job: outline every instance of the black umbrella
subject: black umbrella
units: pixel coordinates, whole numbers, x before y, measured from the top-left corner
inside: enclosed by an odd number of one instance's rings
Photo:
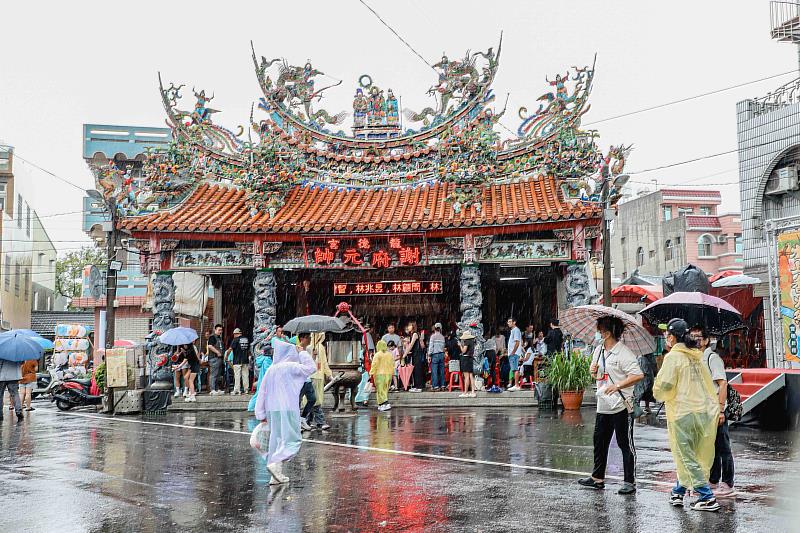
[[[746,327],[738,310],[722,299],[699,292],[676,292],[649,305],[639,313],[654,327],[662,323],[667,323],[674,318],[680,318],[686,321],[690,327],[702,324],[710,334],[721,336],[738,329],[742,329]]]
[[[324,315],[309,315],[292,319],[283,326],[283,329],[295,334],[301,333],[322,332],[327,332],[340,333],[347,330],[347,325],[340,318]]]

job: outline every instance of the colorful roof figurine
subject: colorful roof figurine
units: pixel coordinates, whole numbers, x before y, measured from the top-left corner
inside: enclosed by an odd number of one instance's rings
[[[433,67],[438,76],[428,91],[435,103],[419,111],[405,110],[402,116],[393,90],[380,88],[367,73],[358,78],[351,111],[334,112],[316,107],[323,93],[343,83],[323,84],[323,73],[308,61],[301,66],[251,53],[262,95],[257,108],[266,114],[258,118],[251,111],[251,132],[244,141],[242,127],[236,133],[215,123],[217,110],[208,107],[215,95],[194,89],[194,108],[180,107],[182,86],[158,84],[174,139],[167,148],[149,151],[141,169],[116,168],[113,162],[96,170],[104,196],[115,200],[123,216],[122,227],[132,230],[192,231],[198,229],[235,232],[264,231],[337,231],[484,226],[597,217],[601,176],[622,174],[630,146],[613,147],[604,156],[596,144],[597,132],[580,130],[580,118],[587,111],[595,67],[573,68],[546,81],[553,89],[538,98],[535,113],[520,108],[521,123],[514,138],[502,140],[495,127],[506,110],[495,111],[491,86],[499,65],[502,40],[496,51],[468,52],[458,60],[445,55]],[[352,112],[352,134],[346,134],[341,126]],[[385,216],[376,216],[379,205]]]

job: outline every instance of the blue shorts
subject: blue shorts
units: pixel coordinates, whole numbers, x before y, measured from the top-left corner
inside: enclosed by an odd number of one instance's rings
[[[511,368],[511,371],[518,371],[520,355],[510,355],[509,357],[508,355],[509,364]]]

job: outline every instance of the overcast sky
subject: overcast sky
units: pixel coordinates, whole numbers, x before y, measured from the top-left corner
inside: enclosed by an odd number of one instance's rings
[[[392,35],[358,0],[287,2],[154,2],[51,2],[13,0],[4,3],[0,48],[0,139],[15,146],[19,155],[85,188],[93,187],[93,179],[81,157],[83,123],[160,126],[165,122],[157,87],[157,72],[170,81],[215,93],[216,122],[229,127],[247,124],[251,104],[260,96],[250,56],[249,42],[252,38],[258,55],[287,58],[294,65],[310,59],[317,68],[345,83],[327,92],[321,105],[333,112],[350,109],[357,77],[368,72],[376,83],[402,97],[402,107],[417,110],[432,103],[425,93],[434,80],[434,72]],[[770,40],[768,0],[646,2],[642,1],[481,1],[367,0],[369,4],[432,64],[446,51],[452,60],[467,51],[496,47],[500,32],[504,31],[502,58],[494,87],[500,107],[507,92],[512,94],[503,123],[516,131],[518,107],[535,108],[534,100],[548,89],[544,79],[573,65],[589,65],[597,52],[595,84],[585,124],[615,115],[796,69],[796,47]],[[745,98],[760,96],[797,76],[793,74],[671,107],[597,124],[602,145],[634,143],[627,171],[638,171],[736,148],[735,103]],[[59,250],[65,251],[85,240],[80,225],[80,212],[82,192],[34,169],[36,195],[30,199]],[[632,180],[665,184],[706,183],[723,193],[723,210],[739,210],[737,155],[732,154],[656,172],[633,175]],[[191,108],[194,102],[186,96],[183,108]]]

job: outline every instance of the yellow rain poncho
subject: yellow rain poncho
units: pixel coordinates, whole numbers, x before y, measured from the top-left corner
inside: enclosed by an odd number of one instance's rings
[[[689,349],[682,343],[677,343],[666,356],[654,383],[653,392],[656,399],[665,403],[670,446],[676,466],[678,480],[681,486],[690,489],[705,486],[708,482],[710,469],[715,455],[715,440],[717,431],[719,412],[718,398],[713,385],[708,367],[702,361],[702,352],[696,349]]]
[[[311,353],[316,352],[317,371],[310,376],[315,392],[317,400],[315,405],[320,406],[323,404],[324,396],[324,391],[325,377],[332,378],[332,372],[329,366],[325,346],[324,347],[325,336],[325,332],[311,333],[311,343],[307,349]]]
[[[393,356],[388,350],[386,342],[382,340],[377,343],[376,352],[373,358],[370,369],[370,375],[373,376],[376,392],[376,398],[379,405],[388,401],[388,392],[389,384],[394,373],[394,361]]]

